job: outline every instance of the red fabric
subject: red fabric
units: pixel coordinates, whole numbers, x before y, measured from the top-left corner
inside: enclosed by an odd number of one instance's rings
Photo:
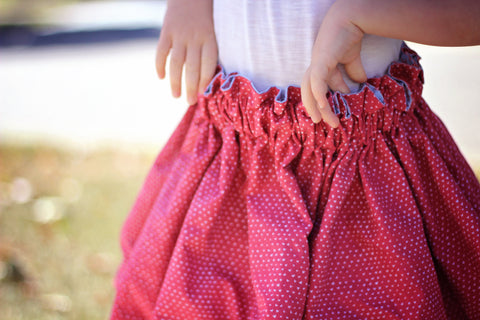
[[[340,117],[340,127],[334,129],[323,123],[315,125],[307,115],[300,99],[300,88],[290,87],[284,98],[275,87],[258,94],[246,77],[218,73],[206,94],[188,111],[156,161],[122,230],[121,242],[125,257],[116,277],[117,294],[110,319],[476,319],[480,319],[480,185],[443,124],[421,98],[422,71],[415,53],[404,46],[400,61],[393,63],[385,76],[369,80],[360,92],[348,95],[332,93],[329,100]]]

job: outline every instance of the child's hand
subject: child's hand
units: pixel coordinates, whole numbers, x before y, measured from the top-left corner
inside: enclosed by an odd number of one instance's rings
[[[212,0],[169,0],[167,9],[157,49],[156,66],[158,75],[162,80],[165,76],[165,68],[167,56],[170,52],[170,62],[169,71],[172,95],[178,98],[181,94],[182,70],[185,64],[185,76],[187,100],[190,105],[197,102],[197,94],[204,90],[213,77],[217,63],[217,45],[214,30]]]
[[[315,123],[319,123],[322,119],[332,127],[336,127],[340,124],[338,118],[332,111],[327,100],[326,96],[329,87],[333,90],[348,93],[349,89],[344,80],[338,68],[338,64],[344,64],[347,74],[353,81],[360,82],[365,82],[367,78],[360,58],[361,42],[364,34],[362,30],[353,24],[334,3],[328,12],[323,21],[314,44],[312,52],[312,61],[303,78],[301,88],[302,100],[310,116]]]

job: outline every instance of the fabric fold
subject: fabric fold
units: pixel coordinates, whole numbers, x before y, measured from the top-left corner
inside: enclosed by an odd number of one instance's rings
[[[260,92],[242,75],[224,73],[221,67],[196,105],[191,106],[154,164],[122,230],[123,262],[116,276],[117,293],[111,319],[408,319],[437,320],[478,319],[480,306],[480,185],[443,124],[422,99],[423,74],[417,54],[404,45],[398,61],[392,62],[385,76],[369,79],[354,93],[329,92],[328,99],[341,124],[336,129],[323,122],[316,124],[309,118],[301,100],[300,88],[291,86],[284,90],[274,87]]]

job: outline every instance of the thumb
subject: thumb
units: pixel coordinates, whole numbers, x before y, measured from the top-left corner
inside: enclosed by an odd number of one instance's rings
[[[362,83],[366,81],[367,79],[366,73],[362,64],[360,55],[358,55],[355,59],[348,63],[344,65],[347,75],[354,81],[358,83]]]

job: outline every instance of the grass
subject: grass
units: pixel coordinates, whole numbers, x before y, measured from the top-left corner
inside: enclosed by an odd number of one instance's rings
[[[29,24],[33,23],[36,24],[39,17],[43,15],[46,10],[68,4],[79,2],[87,2],[93,0],[0,0],[0,25],[11,24]]]
[[[47,147],[0,146],[0,307],[2,320],[25,319],[107,319],[114,293],[112,281],[121,257],[118,241],[118,234],[122,223],[132,204],[149,167],[153,161],[154,155],[127,151],[106,150],[93,152],[69,152]]]
[[[132,204],[146,174],[154,159],[155,154],[124,150],[68,151],[39,146],[32,147],[0,145],[0,318],[4,320],[107,319],[114,295],[113,278],[121,258],[118,237],[121,225]],[[480,179],[480,170],[476,169],[476,174]]]

